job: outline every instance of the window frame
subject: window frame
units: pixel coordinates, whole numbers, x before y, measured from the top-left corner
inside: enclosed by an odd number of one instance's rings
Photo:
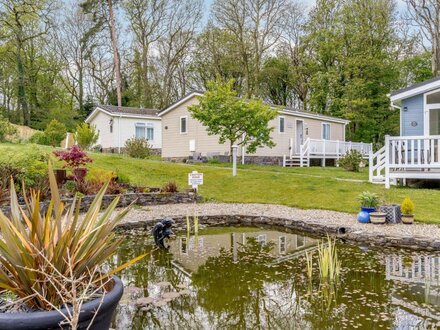
[[[188,116],[180,116],[179,121],[180,130],[180,134],[187,134],[188,132]],[[182,131],[182,119],[185,119],[185,131]]]
[[[321,123],[321,139],[324,140],[331,140],[331,124],[329,123]],[[328,138],[325,137],[325,126],[328,126]]]
[[[146,129],[147,127],[145,123],[142,123],[138,122],[136,123],[135,124],[135,133],[134,135],[136,139],[142,138],[146,138]],[[138,136],[137,134],[137,130],[138,128],[142,128],[144,131],[144,132],[143,136]]]
[[[279,116],[278,119],[278,133],[280,134],[284,134],[286,131],[286,121],[285,116]],[[283,130],[281,130],[281,119],[283,122]]]

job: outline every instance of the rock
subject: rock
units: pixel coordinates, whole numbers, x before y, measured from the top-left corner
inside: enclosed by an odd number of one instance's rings
[[[163,294],[162,297],[166,299],[174,299],[179,297],[181,293],[173,291],[175,292],[168,292]]]
[[[154,302],[154,305],[157,307],[161,307],[166,305],[168,303],[164,300],[161,300]]]
[[[160,287],[167,287],[171,286],[171,283],[170,282],[162,281],[164,282],[159,282],[154,285],[156,285]]]
[[[151,297],[143,297],[145,298],[140,298],[136,300],[136,305],[138,305],[145,306],[154,302],[154,299]]]

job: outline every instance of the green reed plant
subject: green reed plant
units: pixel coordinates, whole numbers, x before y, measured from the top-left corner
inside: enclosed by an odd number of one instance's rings
[[[320,276],[322,280],[327,280],[332,282],[338,279],[339,277],[341,267],[341,263],[338,259],[338,256],[336,244],[336,240],[332,240],[328,235],[327,238],[327,242],[318,242],[318,263]]]
[[[199,225],[199,220],[198,215],[194,215],[194,233],[197,237],[198,233]]]
[[[61,278],[80,279],[84,286],[91,282],[97,286],[113,274],[127,267],[146,255],[142,255],[108,272],[96,272],[115,252],[120,242],[115,236],[113,230],[121,220],[128,212],[128,207],[112,217],[118,201],[118,196],[101,214],[102,199],[108,184],[104,185],[96,196],[85,215],[81,216],[79,212],[80,200],[75,196],[71,205],[67,207],[61,200],[56,181],[50,162],[49,165],[49,180],[51,191],[51,198],[47,211],[40,210],[40,192],[30,190],[29,196],[25,194],[25,211],[20,207],[13,181],[10,186],[10,217],[0,211],[0,230],[2,234],[0,238],[0,290],[11,293],[26,302],[28,308],[50,310],[63,304],[63,300],[57,287],[48,278]],[[71,282],[66,282],[64,286],[69,286]]]
[[[313,274],[313,253],[306,252],[306,263],[307,275],[309,279],[311,279]]]

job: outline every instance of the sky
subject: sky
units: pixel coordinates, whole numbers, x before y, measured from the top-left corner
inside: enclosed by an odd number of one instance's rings
[[[310,7],[314,5],[315,4],[315,0],[299,0],[298,3],[303,4],[307,7]],[[405,0],[397,0],[397,4],[400,11],[401,10],[405,8],[404,1]],[[204,0],[206,4],[207,7],[215,1],[213,0]]]

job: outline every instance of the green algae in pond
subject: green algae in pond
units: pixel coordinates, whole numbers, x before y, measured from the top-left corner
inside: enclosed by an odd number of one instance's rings
[[[342,265],[338,281],[331,283],[321,282],[316,257],[313,261],[311,280],[307,276],[306,253],[316,253],[318,240],[291,232],[252,228],[209,228],[200,231],[198,237],[184,235],[171,242],[169,251],[154,250],[150,240],[145,237],[134,237],[125,241],[111,262],[120,264],[142,253],[152,251],[151,255],[127,269],[121,275],[126,285],[141,290],[129,290],[117,312],[113,326],[117,329],[154,329],[158,328],[207,329],[242,329],[264,328],[287,329],[426,329],[440,327],[440,255],[435,253],[411,252],[390,249],[385,251],[365,250],[355,246],[338,244],[338,257]],[[135,302],[142,297],[149,297],[147,305],[138,306]]]

